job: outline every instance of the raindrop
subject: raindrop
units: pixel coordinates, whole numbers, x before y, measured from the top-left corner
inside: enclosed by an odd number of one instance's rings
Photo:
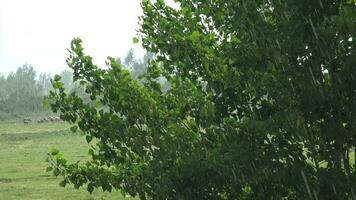
[[[315,78],[312,70],[310,66],[309,68],[308,68],[312,78],[313,83],[316,84],[317,82]]]
[[[313,23],[311,19],[309,19],[309,21],[311,25],[314,35],[318,41],[318,35],[315,28]]]
[[[353,199],[354,200],[356,200],[356,199],[353,189],[351,187],[351,191]]]
[[[313,189],[313,193],[315,200],[318,200],[317,192],[314,190]]]
[[[276,40],[276,42],[278,46],[279,49],[281,49],[281,48],[280,44],[278,40]]]
[[[336,189],[334,184],[332,184],[333,191],[336,196],[337,194]]]
[[[320,3],[321,8],[324,8],[323,4],[321,0],[319,0],[319,5]]]
[[[301,172],[305,185],[310,198],[312,198],[311,191],[307,180],[303,171],[301,171]]]

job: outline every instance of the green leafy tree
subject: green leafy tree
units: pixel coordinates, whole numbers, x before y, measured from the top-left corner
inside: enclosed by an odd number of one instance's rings
[[[89,192],[99,187],[106,191],[117,189],[143,199],[355,199],[355,159],[351,159],[351,155],[355,155],[356,97],[355,43],[356,39],[356,6],[354,1],[260,0],[207,1],[197,0],[178,0],[179,6],[171,7],[162,0],[153,1],[143,0],[142,5],[144,14],[141,20],[140,38],[145,49],[155,54],[155,59],[150,63],[142,85],[112,58],[108,60],[108,70],[99,69],[84,52],[80,38],[71,42],[71,54],[67,62],[74,72],[74,80],[79,81],[92,100],[98,102],[95,106],[86,103],[74,93],[66,94],[59,75],[55,77],[54,89],[51,93],[51,103],[53,111],[60,112],[61,118],[73,124],[73,132],[78,128],[86,135],[87,142],[93,144],[89,151],[93,159],[85,163],[68,163],[58,151],[53,151],[49,159],[54,174],[63,176],[62,187],[71,182],[76,188],[86,185]],[[164,93],[157,77],[166,77],[171,87]]]

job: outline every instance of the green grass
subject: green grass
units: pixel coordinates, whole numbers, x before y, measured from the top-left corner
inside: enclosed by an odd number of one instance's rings
[[[76,191],[71,184],[64,188],[58,185],[62,177],[55,178],[50,172],[44,171],[48,165],[45,161],[48,152],[52,148],[57,148],[63,153],[65,158],[67,158],[71,161],[84,160],[88,159],[87,151],[88,147],[83,136],[69,132],[69,126],[64,123],[46,123],[40,124],[34,123],[30,124],[16,123],[0,123],[0,200],[33,199],[49,199],[53,200],[66,199],[131,199],[129,198],[124,198],[118,190],[111,193],[104,192],[100,189],[95,190],[91,196],[84,188]]]

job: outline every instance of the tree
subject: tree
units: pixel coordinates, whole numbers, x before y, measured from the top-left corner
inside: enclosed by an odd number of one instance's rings
[[[1,106],[3,103],[4,105],[5,100],[7,99],[6,84],[6,79],[4,75],[0,74],[0,105],[0,109],[4,106]]]
[[[130,49],[127,53],[126,58],[125,56],[124,62],[125,66],[131,66],[135,61],[136,60],[133,49]]]
[[[44,93],[44,95],[49,95],[49,92],[52,88],[51,82],[52,78],[50,74],[46,73],[42,73],[41,75],[40,73],[39,80],[39,84],[43,87]]]
[[[99,106],[88,105],[74,93],[66,94],[59,76],[55,77],[54,89],[51,93],[51,103],[53,111],[60,112],[61,118],[75,125],[72,130],[79,128],[93,145],[89,151],[93,159],[85,163],[69,163],[55,150],[49,158],[55,174],[64,176],[61,185],[72,183],[76,188],[86,184],[89,192],[99,187],[106,191],[116,189],[144,199],[355,199],[355,161],[349,158],[355,153],[356,79],[355,60],[356,12],[354,1],[260,0],[209,1],[195,0],[179,0],[179,8],[170,7],[162,0],[152,1],[144,0],[142,4],[144,15],[141,19],[140,37],[145,48],[156,55],[144,77],[143,85],[134,80],[126,70],[113,59],[108,60],[109,70],[99,69],[83,51],[81,39],[74,39],[71,44],[71,54],[67,62],[74,72],[74,79],[82,84],[90,96]],[[163,92],[156,79],[161,76],[165,77],[170,84],[169,91]]]
[[[154,55],[152,53],[148,52],[143,56],[143,59],[140,59],[136,58],[136,57],[133,50],[131,49],[128,51],[123,63],[122,63],[126,68],[130,69],[133,78],[138,80],[140,76],[144,75],[146,73],[148,65],[148,62],[153,59]],[[120,60],[115,61],[121,65],[121,60]]]
[[[22,115],[27,115],[28,113],[32,113],[45,110],[43,108],[43,97],[44,97],[42,85],[39,84],[36,79],[36,73],[32,66],[25,64],[23,66],[19,67],[15,73],[10,73],[7,77],[6,82],[6,86],[4,95],[6,95],[3,99],[0,111],[10,114],[14,115],[18,117]]]
[[[0,97],[3,98],[5,97],[6,87],[6,79],[4,75],[0,74]]]
[[[49,95],[49,91],[53,89],[51,83],[51,78],[50,74],[41,73],[39,77],[36,76],[36,72],[32,66],[27,64],[25,64],[20,67],[14,72],[11,73],[6,77],[0,74],[0,119],[15,119],[32,116],[37,116],[43,114],[47,114],[50,110],[43,106],[45,96]]]
[[[62,78],[62,82],[63,82],[66,89],[66,91],[71,91],[73,87],[73,73],[69,70],[63,70],[60,74],[60,75]]]

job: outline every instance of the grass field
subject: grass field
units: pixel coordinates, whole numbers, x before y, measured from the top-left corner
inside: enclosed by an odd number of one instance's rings
[[[59,186],[60,177],[56,178],[49,172],[44,171],[48,165],[45,161],[48,152],[52,148],[57,148],[63,153],[65,157],[72,161],[80,160],[84,160],[88,158],[87,147],[84,137],[79,134],[69,132],[69,126],[64,123],[47,123],[39,124],[35,123],[29,124],[18,123],[0,122],[0,200],[47,199],[55,200],[64,199],[131,199],[129,198],[124,198],[121,193],[116,191],[111,193],[103,192],[99,189],[91,195],[84,189],[75,190],[71,184],[65,188]]]

